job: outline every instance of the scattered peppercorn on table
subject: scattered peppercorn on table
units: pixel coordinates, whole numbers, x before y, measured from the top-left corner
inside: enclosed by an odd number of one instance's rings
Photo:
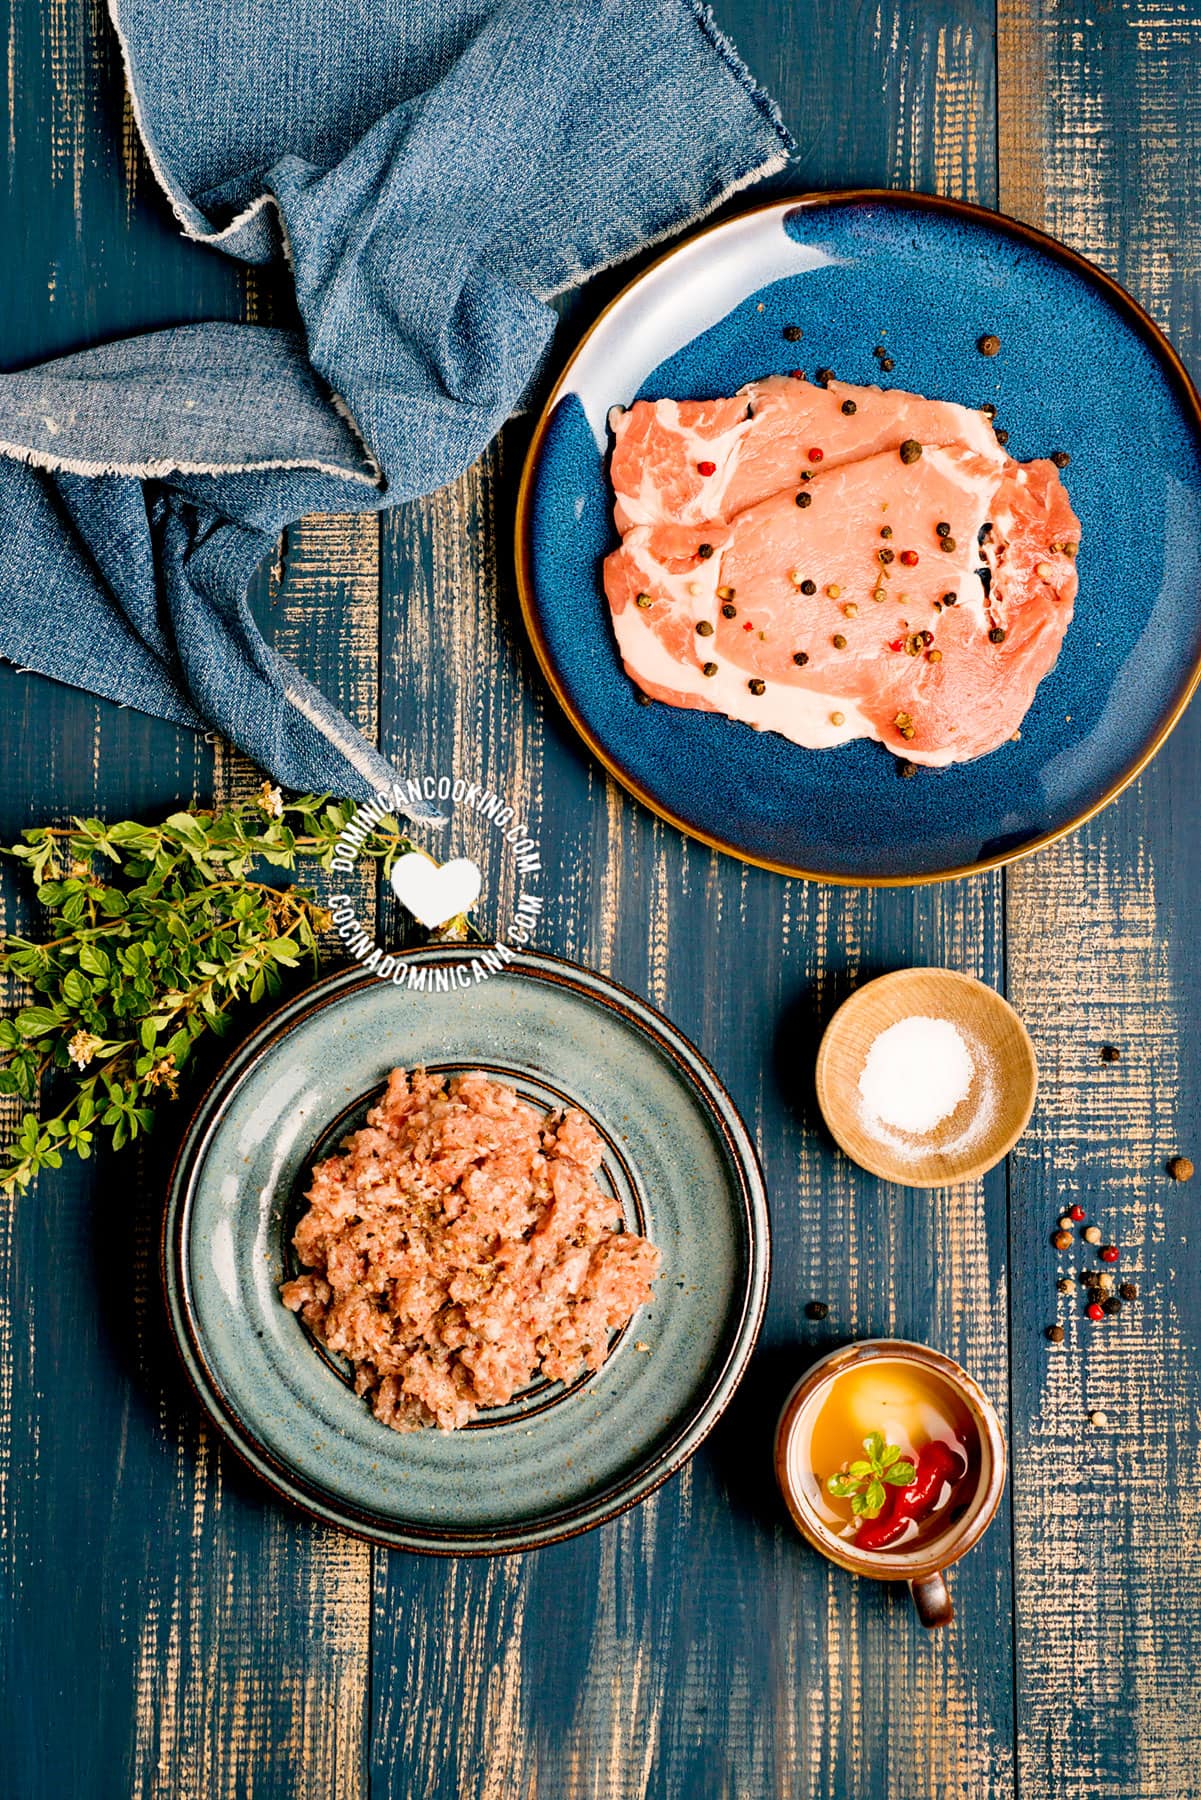
[[[213,1441],[176,1373],[160,1319],[155,1241],[165,1172],[183,1115],[163,1119],[153,1150],[66,1168],[0,1211],[1,1777],[19,1800],[210,1799],[416,1800],[881,1800],[1185,1800],[1201,1792],[1201,1558],[1190,1495],[1198,1459],[1201,1077],[1198,785],[1201,711],[1194,707],[1141,782],[1083,828],[1025,863],[939,888],[825,890],[734,863],[664,827],[603,777],[548,704],[516,624],[510,522],[527,426],[517,420],[477,468],[439,496],[376,520],[313,519],[292,539],[285,588],[259,595],[276,642],[407,769],[453,770],[501,790],[535,821],[547,875],[542,946],[604,969],[663,1009],[714,1061],[760,1141],[773,1206],[774,1278],[762,1343],[731,1409],[686,1471],[616,1523],[523,1558],[458,1563],[375,1551],[283,1509]],[[1201,239],[1201,20],[1161,4],[1002,1],[994,12],[884,0],[882,10],[753,1],[717,6],[802,145],[781,186],[912,185],[999,205],[1096,258],[1146,304],[1198,372],[1196,245]],[[7,367],[164,322],[277,316],[270,281],[182,241],[139,151],[122,145],[118,54],[92,0],[0,1],[9,48],[10,176],[2,198],[10,274],[0,297]],[[861,1583],[811,1552],[789,1523],[772,1481],[771,1442],[778,1406],[809,1360],[854,1337],[920,1339],[961,1362],[1003,1413],[1012,1475],[993,1529],[955,1570],[956,1624],[926,1635],[892,1583]],[[821,1027],[860,979],[909,963],[948,964],[1004,990],[1032,1032],[1045,1081],[1032,1125],[1007,1164],[970,1189],[925,1193],[886,1187],[839,1156],[817,1128],[809,1077]],[[2,841],[54,814],[161,817],[178,805],[250,790],[260,778],[217,745],[3,667]],[[484,828],[468,841],[500,917],[504,846]],[[364,884],[359,911],[394,932],[396,915]],[[5,869],[8,927],[21,922],[25,888]],[[578,304],[578,325],[630,271],[621,270]]]

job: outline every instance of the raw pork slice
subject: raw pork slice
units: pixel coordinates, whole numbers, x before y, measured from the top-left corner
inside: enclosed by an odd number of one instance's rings
[[[747,385],[731,398],[697,402],[639,401],[628,409],[613,408],[608,419],[615,441],[610,465],[617,529],[660,523],[696,524],[728,518],[785,487],[795,487],[801,472],[831,467],[900,446],[903,441],[963,445],[1000,464],[1006,459],[984,414],[955,403],[936,401],[902,391],[853,386],[832,380],[825,386],[790,377],[771,377]],[[713,473],[700,472],[710,462]]]
[[[673,422],[660,403],[630,409],[613,458],[617,517],[626,522],[621,547],[605,561],[605,585],[624,668],[647,695],[669,704],[715,711],[815,749],[869,736],[916,763],[943,765],[984,755],[1015,736],[1041,678],[1054,665],[1074,606],[1079,525],[1053,463],[1018,464],[1003,453],[982,415],[945,403],[834,383],[827,390],[785,378],[751,385],[735,401],[697,403],[684,423]],[[700,412],[713,427],[735,403],[743,408],[745,433],[729,447],[718,492],[699,497],[689,476]],[[631,432],[644,446],[640,477]],[[708,518],[693,517],[704,503],[715,508]]]

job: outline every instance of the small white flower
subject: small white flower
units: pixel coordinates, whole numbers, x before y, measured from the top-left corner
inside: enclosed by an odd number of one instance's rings
[[[102,1041],[84,1029],[79,1029],[69,1041],[68,1050],[71,1061],[81,1071],[90,1063]]]
[[[260,787],[257,799],[258,806],[268,817],[277,818],[282,817],[284,809],[282,793],[279,787],[265,781]]]

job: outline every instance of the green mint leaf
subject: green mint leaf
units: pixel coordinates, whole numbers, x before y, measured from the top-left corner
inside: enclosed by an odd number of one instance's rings
[[[900,1487],[908,1486],[916,1478],[916,1469],[912,1463],[905,1461],[893,1463],[884,1473],[884,1480],[892,1485]]]
[[[858,1458],[849,1465],[850,1473],[860,1479],[870,1476],[874,1471],[874,1463]]]
[[[883,1436],[878,1430],[873,1430],[863,1440],[863,1445],[873,1464],[878,1464],[886,1445]]]
[[[901,1455],[900,1446],[887,1443],[880,1459],[880,1468],[886,1469],[892,1466]]]
[[[864,1512],[866,1517],[875,1518],[879,1514],[884,1505],[886,1497],[886,1491],[882,1482],[874,1478],[869,1484],[864,1497]]]
[[[845,1473],[837,1473],[827,1479],[827,1491],[836,1497],[845,1498],[857,1492],[859,1484],[852,1475]]]
[[[857,1493],[853,1497],[851,1501],[852,1512],[857,1517],[862,1516],[866,1513],[867,1507],[867,1502],[865,1496]]]

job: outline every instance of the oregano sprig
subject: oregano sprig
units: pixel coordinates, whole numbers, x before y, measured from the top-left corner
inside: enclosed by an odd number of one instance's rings
[[[158,826],[75,817],[66,825],[30,827],[5,852],[27,865],[50,917],[42,940],[11,935],[0,942],[0,970],[34,991],[32,1000],[0,1023],[0,1093],[28,1102],[12,1142],[0,1150],[0,1191],[24,1191],[40,1169],[60,1167],[65,1153],[87,1158],[101,1129],[117,1149],[150,1127],[156,1098],[176,1095],[180,1074],[200,1036],[226,1031],[234,1004],[279,994],[284,973],[315,953],[330,917],[310,886],[278,887],[259,877],[269,869],[292,871],[304,860],[328,871],[341,833],[355,812],[353,804],[311,794],[287,800],[267,782],[254,798],[211,810],[176,812]],[[383,819],[356,853],[390,870],[397,857],[413,847],[394,819]],[[32,1108],[44,1083],[58,1077],[55,1110],[41,1119]]]
[[[826,1484],[830,1495],[841,1498],[850,1498],[853,1515],[871,1519],[877,1518],[885,1503],[887,1486],[906,1487],[916,1479],[915,1465],[901,1458],[900,1446],[888,1444],[880,1431],[872,1431],[862,1441],[867,1458],[852,1460],[845,1469],[829,1477]]]

